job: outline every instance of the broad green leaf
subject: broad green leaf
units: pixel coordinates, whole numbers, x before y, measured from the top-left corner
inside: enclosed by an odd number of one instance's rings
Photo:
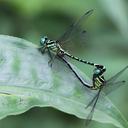
[[[67,113],[72,114],[82,119],[86,119],[89,112],[90,112],[90,108],[86,109],[85,108],[89,101],[93,98],[94,94],[81,85],[81,84],[78,80],[66,65],[61,60],[57,59],[55,60],[52,69],[48,64],[49,58],[47,54],[42,54],[38,51],[37,46],[29,42],[22,39],[8,36],[1,35],[0,38],[0,119],[1,119],[9,115],[16,115],[24,112],[35,106],[42,107],[46,107],[50,106]],[[102,97],[102,99],[98,101],[97,107],[94,114],[93,120],[103,123],[110,123],[118,127],[123,128],[127,128],[128,126],[127,122],[116,107],[112,103],[107,97]],[[87,77],[74,66],[73,66],[86,81],[91,81]]]

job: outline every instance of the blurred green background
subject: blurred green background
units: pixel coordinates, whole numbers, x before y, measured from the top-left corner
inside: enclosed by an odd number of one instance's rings
[[[64,48],[74,55],[80,56],[81,58],[101,64],[105,65],[107,69],[106,78],[109,78],[128,64],[128,0],[75,0],[63,0],[65,1],[57,0],[8,0],[0,0],[0,34],[5,34],[22,38],[26,39],[30,41],[39,45],[39,42],[42,35],[46,35],[52,39],[55,39],[63,33],[70,24],[84,14],[84,12],[90,9],[94,9],[93,15],[89,17],[86,23],[84,26],[87,30],[87,40],[85,44],[79,42],[69,43],[65,44]],[[84,120],[79,119],[74,116],[63,113],[52,108],[34,108],[23,114],[16,116],[10,116],[0,121],[0,128],[66,128],[84,128]],[[128,103],[127,99],[128,95],[127,93],[128,87],[128,83],[127,81],[126,86],[122,87],[114,92],[110,95],[113,102],[116,105],[126,118],[128,121]],[[72,62],[88,75],[91,76],[92,70],[87,66],[74,62]],[[106,127],[110,127],[115,128],[111,125],[105,124],[101,124],[94,122],[91,124],[93,128]],[[128,71],[126,71],[121,78],[128,80]]]

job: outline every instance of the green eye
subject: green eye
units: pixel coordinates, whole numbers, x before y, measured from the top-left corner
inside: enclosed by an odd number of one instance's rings
[[[99,69],[95,69],[94,72],[94,74],[99,74],[100,72],[100,70]]]
[[[48,39],[47,36],[43,36],[45,37],[41,38],[40,43],[42,45],[44,45],[45,44],[47,39]]]

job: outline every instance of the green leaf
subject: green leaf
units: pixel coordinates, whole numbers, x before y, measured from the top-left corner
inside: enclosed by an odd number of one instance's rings
[[[38,50],[36,45],[22,39],[8,36],[1,35],[0,38],[0,119],[1,119],[9,115],[16,115],[24,112],[35,106],[42,107],[46,107],[50,106],[67,113],[72,114],[82,119],[86,119],[89,112],[90,112],[90,108],[85,110],[85,108],[89,101],[93,98],[93,94],[84,87],[81,84],[78,80],[70,70],[63,62],[58,59],[56,59],[54,63],[52,69],[48,64],[49,58],[47,54],[42,55]],[[110,123],[118,127],[123,128],[127,128],[128,126],[127,122],[116,107],[112,103],[107,97],[102,97],[102,100],[99,100],[97,107],[94,114],[93,120],[103,123]],[[88,81],[87,76],[81,72],[74,66],[75,70],[76,70]]]

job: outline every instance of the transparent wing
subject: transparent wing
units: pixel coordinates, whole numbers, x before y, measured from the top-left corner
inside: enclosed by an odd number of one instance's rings
[[[117,89],[123,85],[125,85],[125,81],[124,80],[115,82],[118,78],[128,67],[127,65],[125,68],[124,68],[116,74],[110,78],[110,79],[106,81],[104,88],[103,86],[103,91],[105,94],[106,95],[107,95],[113,91]]]
[[[127,66],[124,68],[112,77],[105,82],[108,84],[108,85],[114,83],[114,81],[116,81],[121,74],[128,68],[128,66]]]
[[[88,104],[85,108],[87,109],[87,108],[93,104],[99,95],[99,89],[97,93],[93,98]]]
[[[110,94],[113,90],[114,91],[123,85],[125,85],[125,81],[120,81],[106,85],[103,89],[103,91],[105,94],[106,95]]]
[[[72,40],[72,37],[75,37],[77,40],[79,36],[79,38],[84,38],[86,31],[85,30],[81,30],[81,29],[80,25],[82,21],[84,21],[92,14],[93,10],[88,10],[90,11],[87,11],[84,15],[80,17],[81,18],[77,20],[74,24],[70,25],[70,26],[64,33],[57,41],[60,43],[62,43]]]
[[[92,106],[91,110],[87,118],[86,122],[86,126],[88,126],[90,123],[92,119],[96,105],[98,101],[100,94],[100,93],[102,89],[102,88],[98,90],[98,92],[89,103],[86,107],[87,108],[91,106]]]

